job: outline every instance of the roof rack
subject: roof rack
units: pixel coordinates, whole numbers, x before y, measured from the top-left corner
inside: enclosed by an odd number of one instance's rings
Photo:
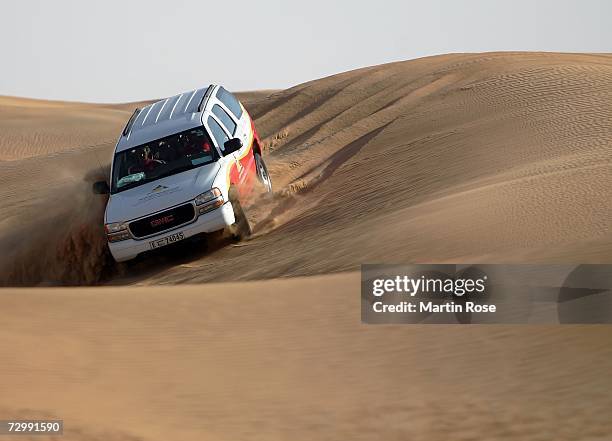
[[[200,112],[202,111],[211,94],[213,89],[214,89],[214,85],[212,84],[210,85],[209,85],[204,95],[203,96],[197,109],[199,113]]]
[[[128,121],[124,129],[123,128],[122,136],[126,136],[129,132],[136,118],[142,109],[138,108],[136,108],[134,112]]]

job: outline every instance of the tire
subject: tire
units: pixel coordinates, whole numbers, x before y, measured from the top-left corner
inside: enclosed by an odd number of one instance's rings
[[[247,217],[237,197],[232,192],[230,195],[230,200],[234,213],[235,219],[235,223],[231,225],[230,230],[233,239],[237,241],[243,240],[247,238],[251,235],[252,231]]]
[[[272,182],[265,163],[263,159],[259,153],[254,153],[255,162],[257,175],[258,179],[265,189],[265,193],[272,193]]]

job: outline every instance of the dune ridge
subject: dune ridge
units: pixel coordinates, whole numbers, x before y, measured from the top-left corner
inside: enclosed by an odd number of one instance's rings
[[[530,53],[494,53],[439,56],[362,69],[306,83],[255,102],[249,108],[265,143],[277,192],[269,210],[255,214],[266,232],[239,250],[223,249],[204,263],[238,266],[241,274],[225,274],[220,277],[228,280],[316,274],[354,270],[362,262],[401,262],[476,261],[503,262],[608,262],[612,256],[612,206],[608,199],[611,186],[612,104],[612,57],[599,55]],[[157,272],[148,283],[200,282],[219,277],[175,267]],[[269,264],[264,267],[248,265],[263,258]]]
[[[490,53],[486,54],[452,54],[359,69],[299,85],[287,90],[244,94],[245,106],[254,118],[263,143],[276,190],[272,199],[257,202],[248,212],[260,232],[241,247],[225,247],[209,255],[197,255],[189,266],[164,261],[126,272],[136,276],[117,279],[117,283],[177,283],[270,278],[356,270],[361,262],[486,261],[606,262],[612,257],[611,237],[612,207],[609,201],[612,131],[612,56],[602,55],[534,53]],[[48,199],[44,194],[57,185],[85,186],[82,176],[102,169],[108,164],[113,144],[108,142],[94,148],[79,148],[0,163],[3,207],[11,219],[19,221],[24,206],[37,207],[23,201],[23,189],[31,190],[29,199]],[[196,270],[216,264],[238,268],[220,275]],[[2,228],[0,235],[10,234],[10,228]],[[26,147],[22,157],[33,153]]]
[[[45,155],[76,148],[83,149],[87,146],[94,146],[115,141],[118,133],[131,111],[117,106],[49,101],[0,96],[0,161],[18,160],[24,158]]]

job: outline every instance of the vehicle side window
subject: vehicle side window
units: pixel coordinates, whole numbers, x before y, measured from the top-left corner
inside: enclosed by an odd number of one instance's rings
[[[242,115],[242,108],[239,102],[235,96],[222,87],[220,87],[216,94],[216,97],[235,115],[237,119],[240,119]]]
[[[230,139],[229,137],[215,119],[209,116],[208,121],[208,125],[211,131],[211,134],[217,143],[221,151],[224,152],[225,148],[224,145],[226,141]]]
[[[237,125],[227,112],[220,106],[216,104],[213,106],[212,111],[219,119],[232,136],[235,134],[236,129]]]

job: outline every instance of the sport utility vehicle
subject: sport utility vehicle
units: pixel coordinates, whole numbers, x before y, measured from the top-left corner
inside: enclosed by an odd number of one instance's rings
[[[258,179],[269,193],[272,188],[255,127],[251,117],[236,97],[221,86],[211,85],[206,88],[198,89],[156,102],[134,112],[117,142],[111,167],[110,184],[103,181],[94,183],[94,193],[110,193],[105,212],[105,229],[111,253],[116,261],[127,261],[142,253],[204,233],[209,233],[229,228],[240,238],[250,234],[250,227],[239,202],[250,196]]]

